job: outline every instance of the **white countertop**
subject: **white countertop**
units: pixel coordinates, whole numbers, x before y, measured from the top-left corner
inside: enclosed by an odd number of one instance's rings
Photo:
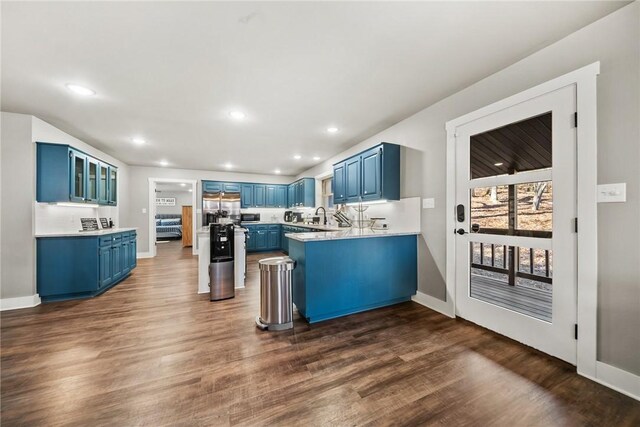
[[[196,233],[199,236],[204,236],[209,237],[210,233],[210,230],[208,226],[204,227],[202,227],[197,230]],[[247,231],[247,229],[240,227],[236,227],[234,231],[236,233],[241,232],[243,233]]]
[[[334,231],[344,230],[344,228],[340,228],[336,226],[328,226],[317,224],[309,224],[289,222],[280,221],[276,222],[268,221],[261,221],[259,222],[243,222],[242,225],[283,225],[297,227],[307,228],[319,230]]]
[[[369,228],[361,229],[352,228],[348,229],[342,229],[341,231],[321,232],[299,233],[286,233],[284,237],[303,242],[350,239],[365,238],[386,237],[412,235],[416,235],[420,234],[420,231],[414,231],[398,229],[380,230],[373,230]]]
[[[36,238],[53,237],[75,237],[94,236],[98,236],[111,234],[132,231],[136,231],[138,227],[124,227],[122,228],[101,229],[96,231],[54,232],[40,233],[35,235]]]

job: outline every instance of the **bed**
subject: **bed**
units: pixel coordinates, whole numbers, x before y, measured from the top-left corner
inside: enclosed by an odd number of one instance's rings
[[[155,218],[156,224],[156,240],[161,240],[182,239],[182,221],[181,214],[157,214]]]

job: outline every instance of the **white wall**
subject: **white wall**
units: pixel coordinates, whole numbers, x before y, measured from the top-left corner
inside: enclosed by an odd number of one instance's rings
[[[192,193],[187,191],[156,191],[156,198],[175,198],[176,200],[175,206],[156,206],[156,214],[173,214],[182,215],[182,206],[192,206]]]
[[[127,211],[128,197],[128,166],[116,159],[61,131],[38,118],[28,115],[2,112],[1,168],[2,202],[1,228],[0,233],[2,237],[1,266],[2,284],[0,295],[1,299],[28,297],[36,294],[35,272],[36,268],[35,243],[34,232],[61,231],[77,231],[80,227],[79,218],[85,216],[106,216],[114,218],[117,226],[119,220],[125,221],[126,215],[119,214]],[[36,153],[35,141],[65,144],[70,145],[118,167],[119,175],[118,191],[119,199],[117,207],[88,208],[55,206],[35,203]]]
[[[128,222],[129,226],[138,227],[138,253],[149,253],[148,239],[149,229],[149,208],[148,204],[149,196],[149,178],[197,180],[196,198],[197,202],[196,209],[201,210],[202,204],[202,194],[201,181],[206,180],[238,182],[282,184],[287,184],[295,180],[290,176],[252,174],[232,172],[210,171],[181,169],[132,166],[129,169],[129,199]],[[197,220],[197,227],[201,227],[202,215],[198,212],[196,216]]]
[[[33,204],[35,192],[35,148],[32,142],[32,125],[31,116],[2,112],[1,117],[1,165],[0,172],[1,176],[2,196],[0,235],[1,239],[1,278],[0,299],[35,296],[35,242],[33,238]]]
[[[627,182],[627,203],[600,205],[598,210],[599,248],[598,360],[640,375],[640,268],[640,133],[639,121],[640,113],[640,4],[635,2],[539,51],[511,66],[429,107],[302,174],[306,176],[317,176],[331,169],[331,164],[383,141],[397,143],[423,154],[416,164],[414,157],[403,155],[402,193],[417,191],[420,197],[435,197],[435,209],[422,210],[422,236],[419,253],[419,290],[440,299],[445,298],[446,177],[446,143],[445,122],[596,61],[601,61],[601,74],[598,79],[598,183]]]

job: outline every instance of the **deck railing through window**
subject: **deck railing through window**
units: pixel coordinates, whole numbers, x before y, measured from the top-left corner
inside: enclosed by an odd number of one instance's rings
[[[531,248],[522,248],[511,246],[471,242],[470,249],[471,263],[471,267],[497,273],[506,274],[508,278],[509,285],[515,285],[517,277],[525,279],[538,281],[551,284],[552,282],[552,272],[550,256],[550,251],[546,250]],[[527,251],[528,263],[523,263],[521,257],[521,251]],[[536,258],[536,251],[543,251],[544,255],[539,263]],[[490,251],[489,255],[485,254],[485,249],[490,246]],[[475,251],[479,248],[479,254]],[[475,262],[477,258],[480,262]]]

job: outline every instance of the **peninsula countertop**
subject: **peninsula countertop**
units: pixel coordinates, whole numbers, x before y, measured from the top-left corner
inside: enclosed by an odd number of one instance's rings
[[[316,224],[308,224],[298,223],[279,221],[262,221],[258,222],[245,222],[241,223],[241,228],[243,231],[246,230],[245,226],[260,225],[279,225],[296,227],[305,228],[316,230],[327,231],[344,231],[346,228],[341,228],[334,226],[328,226]],[[210,230],[208,226],[205,226],[198,229],[196,233],[199,235],[208,234]]]
[[[99,236],[112,234],[125,232],[136,231],[138,227],[129,227],[115,228],[103,229],[92,231],[77,231],[55,232],[38,233],[34,236],[37,238],[65,237],[80,237]]]
[[[289,233],[285,234],[285,237],[302,242],[307,242],[333,240],[353,239],[397,236],[416,235],[420,234],[420,231],[398,229],[376,230],[368,228],[363,229],[352,228],[348,229],[342,229],[339,231],[315,232],[305,233]]]

